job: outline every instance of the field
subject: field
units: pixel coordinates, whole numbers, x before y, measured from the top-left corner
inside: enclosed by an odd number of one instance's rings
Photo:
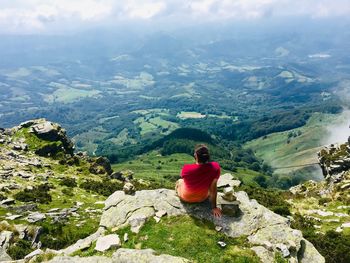
[[[60,88],[56,90],[53,94],[45,96],[45,101],[49,103],[59,102],[62,103],[70,103],[82,98],[89,97],[94,97],[96,96],[101,92],[97,90],[85,90],[67,87],[64,88]]]
[[[177,114],[177,117],[181,119],[196,118],[194,119],[201,118],[205,118],[205,115],[202,114],[197,112],[181,112]]]
[[[157,131],[162,134],[167,134],[176,129],[180,126],[176,123],[169,121],[163,119],[162,116],[168,116],[169,114],[167,110],[165,109],[155,109],[153,110],[142,110],[134,111],[134,113],[137,113],[143,115],[143,116],[136,119],[132,122],[140,127],[140,132],[141,136],[143,136],[148,133],[152,132]]]

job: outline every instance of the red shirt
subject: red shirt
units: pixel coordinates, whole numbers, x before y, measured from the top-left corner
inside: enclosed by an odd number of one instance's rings
[[[210,162],[203,164],[185,164],[182,169],[181,176],[183,178],[185,187],[190,191],[197,192],[208,190],[210,186],[214,179],[218,179],[220,175],[220,165],[216,162]]]

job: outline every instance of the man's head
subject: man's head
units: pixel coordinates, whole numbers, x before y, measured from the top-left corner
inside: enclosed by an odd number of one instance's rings
[[[194,153],[194,156],[197,162],[203,164],[203,163],[207,163],[210,159],[210,156],[209,151],[207,146],[203,144],[198,144],[200,145],[196,145]]]

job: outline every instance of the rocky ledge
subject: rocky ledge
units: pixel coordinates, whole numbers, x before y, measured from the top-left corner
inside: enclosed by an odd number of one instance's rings
[[[291,262],[324,262],[324,259],[318,252],[311,243],[304,239],[300,231],[290,228],[288,219],[274,213],[260,204],[255,200],[250,200],[245,192],[241,191],[234,194],[238,201],[226,201],[221,193],[218,195],[218,204],[224,209],[224,214],[221,219],[217,219],[212,216],[210,206],[208,202],[204,202],[199,204],[187,204],[180,201],[174,190],[162,189],[148,190],[138,191],[133,195],[127,195],[122,191],[117,191],[108,198],[105,203],[105,210],[101,217],[100,226],[114,231],[125,226],[130,226],[132,231],[137,232],[148,219],[153,217],[157,220],[161,220],[162,216],[174,216],[187,214],[205,220],[209,220],[215,223],[218,229],[230,237],[248,236],[248,240],[253,246],[252,248],[263,262],[273,262],[274,258],[274,252],[278,251]],[[239,210],[236,212],[237,204],[239,204]]]
[[[350,136],[348,142],[341,144],[337,145],[333,144],[323,148],[322,150],[318,152],[318,156],[319,162],[323,172],[324,177],[328,182],[332,182],[336,183],[343,180],[345,173],[350,170]]]

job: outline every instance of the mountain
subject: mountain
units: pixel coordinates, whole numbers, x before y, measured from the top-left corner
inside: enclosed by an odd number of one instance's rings
[[[12,128],[0,130],[0,150],[1,200],[0,215],[1,219],[0,250],[1,259],[5,260],[26,258],[32,262],[48,261],[57,262],[100,262],[138,262],[142,259],[148,262],[184,262],[191,261],[206,262],[231,261],[266,262],[286,260],[296,262],[324,262],[324,258],[309,241],[304,238],[301,231],[291,228],[296,219],[279,215],[287,215],[290,204],[281,197],[287,193],[269,191],[244,185],[231,174],[222,175],[219,182],[218,202],[225,213],[220,221],[212,218],[208,204],[185,204],[180,201],[173,190],[144,179],[139,179],[137,174],[126,170],[113,171],[107,158],[99,157],[89,157],[82,152],[74,152],[74,146],[61,125],[42,119],[38,119],[25,122]],[[257,202],[263,202],[268,206],[275,206],[275,213]]]

